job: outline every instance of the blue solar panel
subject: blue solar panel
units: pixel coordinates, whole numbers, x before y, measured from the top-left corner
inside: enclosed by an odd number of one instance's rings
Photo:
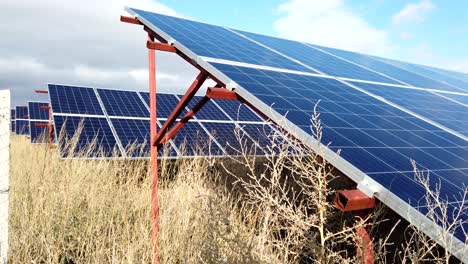
[[[198,122],[189,122],[174,136],[173,140],[176,146],[179,150],[183,156],[192,156],[219,155],[223,155],[222,151],[212,140]]]
[[[31,143],[36,143],[34,144],[41,143],[47,143],[48,141],[48,130],[47,126],[42,126],[49,124],[46,122],[34,121],[30,121],[29,125],[30,131],[30,139]]]
[[[468,137],[468,120],[467,107],[454,102],[432,93],[422,90],[402,88],[380,85],[365,83],[358,83],[354,82],[353,84],[399,105],[416,113],[464,135]]]
[[[127,157],[149,157],[150,145],[150,125],[149,120],[133,119],[124,119],[112,118],[111,121],[122,144],[126,151]],[[172,144],[167,144],[165,148],[160,148],[159,153],[160,157],[166,156],[169,157],[173,157],[178,156],[176,152],[171,145]]]
[[[16,123],[13,119],[11,122],[11,132],[17,133],[16,132],[16,125],[15,127]]]
[[[434,71],[453,78],[460,80],[466,83],[468,83],[468,73],[452,71],[444,69],[437,68],[428,66],[421,66],[432,71]]]
[[[288,56],[329,75],[341,77],[366,80],[389,83],[400,83],[391,79],[359,66],[351,63],[313,48],[299,42],[257,34],[241,31],[236,31],[254,40],[262,43]]]
[[[436,93],[439,94],[441,96],[448,98],[449,98],[456,101],[456,102],[464,104],[468,106],[468,94],[464,95],[455,94],[441,93]]]
[[[54,113],[88,114],[91,115],[104,115],[101,107],[97,97],[94,91],[94,89],[90,88],[71,86],[48,84],[50,99],[52,109]]]
[[[214,103],[210,99],[195,115],[196,119],[209,120],[230,120],[228,116]],[[188,109],[192,109],[203,97],[201,96],[194,96],[194,98],[190,101],[188,105]]]
[[[224,123],[204,122],[203,124],[206,128],[211,134],[220,144],[226,151],[230,155],[241,155],[247,153],[253,155],[260,155],[265,154],[244,131],[240,130],[240,127],[233,123]]]
[[[27,120],[15,120],[16,125],[15,123],[16,134],[21,135],[29,135],[29,121]]]
[[[12,120],[16,119],[16,110],[15,109],[11,109],[10,117]]]
[[[394,60],[379,58],[381,60],[385,62],[415,73],[419,74],[437,81],[446,83],[453,86],[453,91],[464,92],[468,92],[468,81],[462,81],[458,79],[445,75],[436,71],[431,70],[419,65]]]
[[[366,67],[408,84],[415,86],[424,88],[428,88],[451,91],[460,91],[460,90],[449,85],[406,70],[381,61],[377,58],[366,55],[342,50],[311,45],[318,48],[326,51],[345,59]]]
[[[120,157],[120,154],[117,143],[106,118],[105,118],[70,116],[54,116],[54,120],[57,133],[60,133],[59,139],[59,144],[60,156],[63,158],[71,156],[81,156],[86,158],[91,157],[103,157],[116,156],[115,153]]]
[[[179,102],[177,95],[173,94],[159,94],[158,92],[157,97],[157,112],[158,118],[168,118],[170,114],[171,114],[175,107]],[[148,106],[150,105],[149,93],[145,92],[140,92],[140,93]],[[181,116],[185,115],[187,113],[184,109],[181,114]]]
[[[149,112],[137,92],[116,90],[101,89],[97,89],[106,111],[109,116],[139,117],[149,117]]]
[[[42,107],[48,107],[49,104],[46,102],[28,102],[28,105],[29,119],[40,120],[48,120],[49,118],[49,109]]]
[[[243,104],[236,100],[228,100],[218,99],[214,102],[233,120],[238,121],[262,121],[262,119],[256,114],[247,106]]]
[[[28,107],[26,106],[27,107],[21,106],[16,106],[16,118],[14,119],[26,119],[30,118],[28,116]]]
[[[323,143],[329,143],[332,149],[341,149],[343,157],[362,171],[366,173],[386,187],[386,181],[382,180],[381,173],[391,174],[399,180],[405,182],[405,186],[417,188],[418,183],[401,173],[412,173],[412,166],[409,159],[415,159],[422,168],[433,171],[446,170],[458,174],[461,181],[467,183],[468,175],[462,169],[468,167],[468,161],[462,157],[467,157],[467,142],[440,129],[335,80],[317,77],[267,71],[236,66],[230,66],[222,65],[223,73],[231,77],[231,72],[234,72],[233,79],[247,90],[279,112],[286,113],[289,120],[300,127],[306,132],[310,132],[310,123],[309,119],[312,114],[311,108],[316,101],[321,100],[319,104],[320,117],[324,127],[324,134]],[[439,172],[434,173],[434,177],[442,182],[441,187],[445,193],[457,194],[462,191],[459,183]],[[254,79],[261,73],[265,75],[273,75],[278,83],[272,84],[249,83],[236,77],[242,74]],[[407,197],[404,190],[395,189],[394,193],[403,199]],[[419,203],[419,197],[413,197],[412,200],[404,200],[411,204]],[[450,202],[454,196],[444,197]],[[265,91],[269,91],[269,95],[264,95]],[[262,89],[256,88],[263,85]],[[305,89],[304,83],[308,84]]]
[[[310,72],[310,70],[265,48],[250,41],[222,27],[196,22],[135,9],[131,9],[140,19],[144,19],[153,25],[157,25],[158,28],[168,34],[173,38],[200,56],[204,56],[209,57],[242,62],[268,66]]]

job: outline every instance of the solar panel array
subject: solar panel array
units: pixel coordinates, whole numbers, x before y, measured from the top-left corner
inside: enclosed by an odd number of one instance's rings
[[[26,106],[16,106],[15,113],[16,116],[15,121],[15,133],[19,135],[29,135],[29,124],[28,107]]]
[[[10,115],[11,119],[11,123],[10,128],[11,128],[11,132],[14,132],[15,134],[16,130],[15,127],[16,111],[15,109],[11,109]]]
[[[107,157],[124,156],[130,158],[148,157],[149,147],[149,93],[141,92],[58,85],[49,84],[49,92],[56,134],[62,133],[68,136],[67,140],[59,140],[59,148],[61,157],[75,157],[86,150],[92,142],[96,144],[96,150],[89,153],[91,157]],[[253,150],[252,154],[260,155],[265,153],[263,144],[269,142],[261,139],[262,132],[265,137],[272,132],[272,128],[250,109],[236,101],[220,100],[209,102],[198,112],[193,120],[189,121],[160,153],[168,157],[187,157],[209,155],[217,156],[236,155],[236,150],[240,148],[235,129],[243,136],[241,141],[243,145],[250,146]],[[158,124],[160,128],[181,98],[178,94],[157,94]],[[81,127],[72,152],[65,145],[75,133]],[[188,108],[192,107],[197,101],[192,101]],[[195,100],[202,99],[198,95]],[[183,115],[188,111],[184,110]]]
[[[49,122],[49,108],[48,110],[49,103],[45,102],[28,102],[28,107],[30,138],[30,142],[35,144],[46,143],[48,142],[48,128],[47,126]]]
[[[329,148],[322,148],[323,156],[357,183],[358,187],[369,194],[375,193],[378,198],[411,222],[416,224],[427,223],[423,230],[437,241],[438,224],[430,221],[423,214],[428,210],[424,200],[425,190],[415,179],[410,159],[414,159],[420,168],[428,171],[432,185],[440,184],[442,196],[449,205],[450,213],[459,210],[460,194],[468,184],[468,75],[440,69],[389,60],[358,53],[329,48],[210,25],[135,9],[127,9],[144,24],[222,81],[261,111],[311,147],[317,146],[309,128],[313,106],[318,103],[324,130],[323,143],[330,143]],[[449,246],[451,252],[468,261],[459,249],[463,248],[466,238],[462,229],[468,230],[467,224],[453,232],[456,241]],[[461,212],[464,222],[468,219],[468,212]],[[339,149],[343,150],[340,158],[334,152]]]

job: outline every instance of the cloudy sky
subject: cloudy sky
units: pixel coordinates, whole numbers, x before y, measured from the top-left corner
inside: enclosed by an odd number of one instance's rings
[[[145,0],[62,0],[0,0],[0,36],[0,88],[12,89],[13,104],[22,104],[29,100],[41,100],[33,93],[34,89],[45,89],[47,83],[59,83],[114,88],[147,90],[147,55],[145,47],[146,37],[140,27],[119,22],[119,16],[125,14],[124,5],[244,30],[305,41],[316,44],[375,54],[381,56],[468,72],[468,18],[465,13],[468,8],[468,1],[444,1],[418,0],[414,1],[384,0],[351,1],[339,0],[285,0],[253,1],[163,0],[159,1]],[[158,89],[165,91],[183,91],[198,73],[178,57],[170,54],[158,53]]]

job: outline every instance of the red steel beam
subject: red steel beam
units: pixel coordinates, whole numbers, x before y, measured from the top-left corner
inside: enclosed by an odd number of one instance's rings
[[[47,106],[40,106],[39,108],[45,110],[47,110],[51,107]]]
[[[18,106],[16,107],[23,108],[27,108],[29,106]]]
[[[43,94],[48,94],[48,91],[46,90],[35,90],[36,93]]]
[[[174,53],[177,51],[175,47],[168,44],[155,42],[151,41],[147,41],[147,48],[150,49],[161,51],[170,52]]]
[[[142,23],[138,20],[135,18],[124,16],[120,16],[120,21],[126,23],[134,24],[138,25],[142,25]]]
[[[163,144],[167,143],[168,139],[169,140],[189,121],[210,99],[209,97],[205,96],[183,117],[183,118],[168,131],[162,139],[160,143]]]
[[[217,99],[234,100],[238,100],[238,98],[237,94],[233,91],[229,90],[225,88],[211,87],[210,86],[207,90],[206,95],[208,98],[213,99]]]
[[[48,127],[48,124],[46,123],[35,123],[34,126],[37,127]]]
[[[354,189],[356,190],[350,190],[338,191],[333,202],[335,207],[344,212],[352,212],[353,215],[362,219],[366,219],[373,208],[375,208],[376,202],[375,197],[369,197],[360,190]],[[355,232],[356,252],[361,261],[361,263],[370,264],[374,263],[373,243],[364,223],[355,222]]]
[[[191,100],[207,78],[207,75],[205,71],[201,71],[190,87],[179,102],[161,128],[159,132],[155,137],[151,136],[151,144],[156,147],[161,141],[165,134],[175,121],[176,119],[188,104],[190,100]]]
[[[159,235],[159,213],[158,190],[158,151],[157,146],[151,145],[150,149],[151,157],[151,177],[152,193],[151,197],[152,201],[152,232],[153,254],[153,264],[159,264],[160,261],[159,258],[158,239]],[[156,137],[157,133],[157,115],[156,80],[156,53],[154,49],[148,49],[148,58],[149,62],[148,66],[149,72],[149,81],[150,103],[150,134],[151,138]],[[154,41],[153,37],[149,35],[149,41]]]

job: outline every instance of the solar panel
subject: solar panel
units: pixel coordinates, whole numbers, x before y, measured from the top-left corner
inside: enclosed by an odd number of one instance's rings
[[[141,19],[145,20],[152,24],[156,24],[165,32],[183,43],[190,50],[201,56],[230,60],[261,65],[288,69],[292,70],[311,71],[303,66],[285,58],[277,55],[275,52],[254,43],[222,27],[196,22],[148,12],[136,9],[131,9],[141,15]]]
[[[16,114],[15,121],[15,133],[19,135],[29,135],[28,107],[26,106],[16,106],[15,111],[15,116]]]
[[[468,122],[467,107],[455,102],[454,102],[436,94],[424,90],[408,89],[404,88],[381,85],[366,83],[360,83],[352,82],[356,85],[366,90],[391,101],[435,122],[461,134],[468,138]]]
[[[15,119],[15,124],[16,134],[21,135],[29,135],[29,121],[27,120],[23,120],[17,119],[16,121]]]
[[[28,102],[29,129],[30,131],[30,142],[34,144],[47,143],[48,141],[48,127],[47,127],[49,120],[49,108],[48,110],[49,103],[45,102]]]
[[[148,117],[148,111],[139,95],[136,91],[125,91],[119,90],[101,89],[97,89],[98,92],[108,115],[111,116],[117,116],[140,117]]]
[[[90,88],[71,86],[48,84],[50,100],[52,107],[52,111],[55,113],[81,114],[92,115],[102,115],[104,114],[99,102],[96,94],[94,90]]]
[[[421,168],[430,171],[431,182],[440,182],[442,196],[450,205],[452,210],[456,210],[459,202],[456,197],[468,183],[467,139],[463,134],[466,130],[462,120],[454,120],[467,111],[464,106],[436,95],[419,94],[416,87],[423,88],[424,92],[451,93],[455,92],[462,93],[466,87],[458,87],[454,84],[423,73],[405,69],[366,55],[336,50],[237,31],[161,15],[135,9],[126,9],[162,38],[201,66],[247,101],[300,140],[321,153],[321,155],[358,184],[358,188],[370,195],[374,194],[380,200],[411,222],[420,225],[424,223],[423,231],[434,239],[440,241],[437,233],[440,227],[423,215],[427,209],[421,199],[426,192],[415,179],[410,159],[415,159]],[[330,143],[329,147],[318,147],[310,131],[310,117],[317,102],[324,129],[323,143]],[[464,258],[457,249],[464,247],[465,237],[459,228],[453,233],[455,241],[447,248],[459,257]],[[242,51],[246,46],[251,50],[266,49],[272,52],[267,57],[277,57],[267,62],[261,59],[265,53],[251,54],[248,59]],[[411,90],[408,96],[395,98],[393,93],[405,89],[392,87],[390,93],[388,86],[397,85]],[[288,63],[270,63],[286,59],[307,69],[293,67]],[[371,85],[361,88],[361,83],[386,83],[384,88]],[[437,109],[431,109],[427,100],[433,100]],[[342,149],[341,158],[334,152]],[[234,42],[243,43],[239,48]],[[447,102],[448,108],[441,109]]]
[[[11,120],[11,124],[10,129],[11,127],[11,132],[15,132],[14,133],[16,132],[15,126],[16,112],[16,110],[15,109],[11,109],[10,116]]]
[[[63,130],[67,137],[59,145],[61,158],[80,156],[80,152],[84,152],[88,144],[94,140],[97,150],[90,153],[90,158],[110,158],[123,155],[129,158],[149,158],[149,93],[107,89],[50,85],[57,95],[51,102],[56,129],[59,133]],[[252,111],[248,107],[237,102],[221,100],[218,104],[210,100],[206,105],[177,135],[165,148],[160,149],[160,154],[169,157],[192,157],[198,155],[209,156],[223,156],[234,153],[225,149],[226,146],[220,143],[229,141],[233,146],[234,131],[225,130],[216,137],[221,141],[216,140],[207,127],[211,121],[219,128],[241,126],[245,124],[269,126]],[[172,94],[157,94],[158,118],[158,128],[164,122],[179,101],[180,95]],[[74,109],[79,106],[71,98],[76,94],[98,95],[96,98],[100,108],[93,108],[94,113],[101,113],[100,115],[88,114],[84,111],[77,109],[76,114],[69,110],[56,113],[54,109]],[[73,137],[81,122],[83,122],[82,134],[76,140],[76,147],[72,151],[64,145]],[[181,114],[186,114],[188,109],[197,102],[193,101]],[[250,135],[245,135],[246,140],[252,141]],[[263,154],[262,150],[257,152],[259,154]]]

